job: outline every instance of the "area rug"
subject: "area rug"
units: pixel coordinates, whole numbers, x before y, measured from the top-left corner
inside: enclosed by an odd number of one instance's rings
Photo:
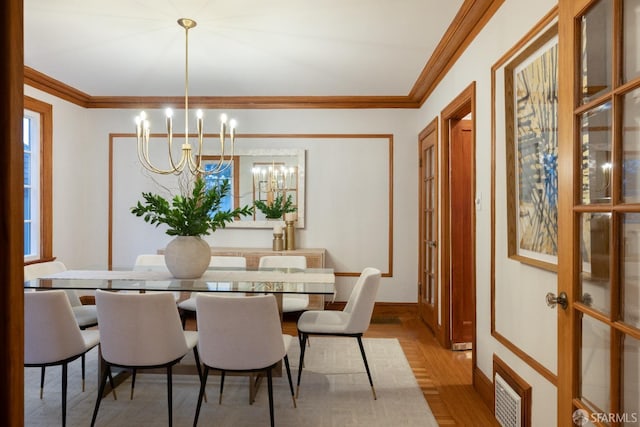
[[[286,376],[274,378],[275,424],[281,426],[433,426],[437,425],[397,339],[363,339],[378,399],[373,399],[356,340],[352,338],[312,337],[306,355],[297,408],[293,407]],[[168,425],[165,375],[142,374],[137,377],[134,400],[129,399],[130,380],[126,380],[117,389],[119,399],[115,400],[111,395],[103,399],[97,419],[96,426],[151,426]],[[248,377],[227,377],[222,404],[218,404],[219,376],[210,376],[207,388],[208,403],[203,402],[198,426],[269,426],[268,394],[265,380],[258,392],[255,403],[248,403]],[[61,400],[60,381],[61,367],[47,368],[44,398],[39,400],[40,368],[25,368],[25,426],[61,426],[60,404]],[[69,367],[67,410],[67,426],[89,426],[97,392],[97,350],[93,349],[87,356],[86,392],[81,391],[80,361],[74,361]],[[192,426],[198,394],[197,377],[185,375],[173,375],[173,426]],[[299,350],[296,340],[289,350],[294,386],[296,380]]]

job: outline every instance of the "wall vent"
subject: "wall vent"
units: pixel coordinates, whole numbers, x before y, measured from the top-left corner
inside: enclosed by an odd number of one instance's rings
[[[503,427],[521,427],[521,409],[522,399],[514,389],[497,373],[495,375],[495,416],[499,424]]]

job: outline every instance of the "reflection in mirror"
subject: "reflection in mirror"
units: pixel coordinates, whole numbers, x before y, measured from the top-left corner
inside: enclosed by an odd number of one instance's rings
[[[271,164],[262,162],[254,162],[252,167],[253,183],[253,200],[257,209],[254,210],[254,221],[257,217],[263,219],[282,219],[284,212],[294,212],[297,208],[297,166],[286,165],[285,163],[272,161]],[[261,208],[263,206],[267,208],[274,206],[277,208],[272,210]]]
[[[215,181],[228,178],[231,182],[231,189],[227,201],[222,204],[230,208],[248,205],[253,206],[255,201],[259,200],[269,203],[279,196],[284,200],[290,199],[292,204],[296,209],[297,227],[304,227],[304,193],[305,149],[256,149],[240,150],[236,149],[236,154],[232,165],[221,174],[214,174],[206,178],[209,185],[219,185]],[[253,216],[241,218],[226,226],[229,228],[272,228],[273,224],[268,222],[266,215],[256,208]],[[218,160],[218,156],[202,156],[205,167],[214,167]]]

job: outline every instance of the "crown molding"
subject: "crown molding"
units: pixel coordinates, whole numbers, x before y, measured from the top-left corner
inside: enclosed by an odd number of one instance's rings
[[[83,107],[88,108],[90,102],[92,98],[91,96],[68,85],[50,77],[34,69],[24,65],[24,84],[43,91],[49,94]]]
[[[421,106],[477,35],[504,2],[504,0],[465,0],[454,19],[428,61],[413,87],[407,97]]]
[[[413,109],[420,108],[431,93],[480,31],[502,4],[505,0],[465,0],[454,19],[437,46],[408,95],[392,96],[240,96],[236,97],[202,96],[190,96],[190,103],[196,107],[210,109],[391,109]],[[171,96],[92,96],[24,65],[24,83],[35,88],[85,108],[112,108],[117,109],[162,108],[172,104],[179,105],[184,101],[183,97]]]

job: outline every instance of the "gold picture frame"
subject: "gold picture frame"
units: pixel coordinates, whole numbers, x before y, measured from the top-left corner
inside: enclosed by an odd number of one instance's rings
[[[506,146],[508,254],[509,258],[555,272],[557,268],[557,207],[558,177],[557,173],[558,135],[557,129],[558,115],[558,33],[556,24],[546,30],[517,53],[504,67],[505,135]]]

